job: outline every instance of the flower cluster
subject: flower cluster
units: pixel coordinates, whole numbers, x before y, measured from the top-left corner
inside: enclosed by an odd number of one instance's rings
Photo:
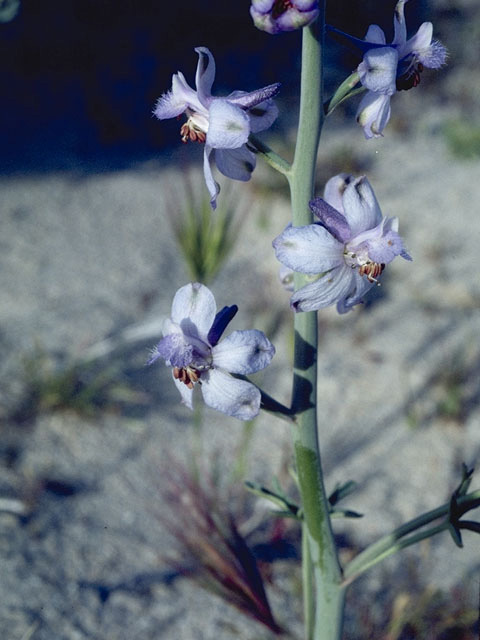
[[[357,69],[360,81],[367,91],[360,103],[357,113],[357,120],[362,127],[366,138],[380,137],[390,118],[390,100],[396,91],[411,89],[419,84],[421,74],[424,68],[438,69],[445,63],[447,53],[445,47],[439,42],[432,39],[433,29],[432,23],[426,22],[421,25],[415,35],[408,39],[404,14],[404,5],[409,0],[398,0],[394,14],[394,37],[392,43],[387,45],[384,32],[377,24],[370,25],[363,42],[348,36],[364,53],[363,59]]]
[[[295,30],[307,26],[317,18],[319,13],[318,4],[318,0],[252,0],[250,12],[256,27],[271,34],[277,34],[282,32]]]
[[[379,280],[386,266],[398,256],[411,261],[398,232],[398,219],[383,216],[372,188],[366,177],[340,174],[327,181],[323,198],[316,197],[308,204],[317,221],[302,227],[289,226],[272,242],[276,256],[282,264],[282,280],[292,291],[291,306],[296,312],[313,311],[336,304],[339,313],[344,313],[363,301],[364,296]],[[250,420],[258,414],[262,396],[258,388],[242,377],[268,366],[276,350],[261,330],[235,331],[220,342],[221,336],[237,311],[237,306],[224,307],[217,313],[213,294],[203,284],[193,283],[180,288],[173,299],[171,318],[165,321],[162,338],[153,351],[150,364],[161,357],[171,368],[174,381],[185,405],[192,409],[194,389],[198,385],[207,405],[235,418]],[[273,101],[279,90],[278,82],[251,92],[235,91],[224,97],[214,97],[211,92],[215,75],[215,61],[207,47],[197,47],[199,58],[193,90],[180,71],[173,75],[171,89],[157,100],[154,113],[160,120],[187,115],[180,129],[181,140],[204,143],[204,176],[214,209],[219,189],[212,172],[213,161],[224,176],[241,181],[249,180],[256,161],[250,134],[266,130],[277,119],[278,111]],[[367,139],[381,135],[390,118],[390,99],[396,92],[417,86],[424,67],[435,69],[444,65],[447,53],[444,46],[432,38],[433,28],[430,22],[423,23],[412,37],[408,40],[404,12],[405,0],[398,0],[394,12],[394,39],[388,45],[383,30],[377,25],[370,26],[363,41],[328,27],[360,48],[363,57],[353,78],[367,90],[359,105],[357,117]],[[257,27],[273,34],[305,27],[319,16],[318,0],[252,0],[250,12]],[[307,284],[293,292],[293,272],[304,274]]]
[[[172,305],[171,318],[165,321],[163,330],[164,336],[153,350],[149,365],[160,357],[171,367],[174,381],[185,405],[193,409],[193,393],[195,385],[200,386],[205,403],[214,409],[242,420],[251,420],[259,413],[261,397],[260,391],[250,382],[234,377],[230,374],[244,375],[256,372],[268,366],[275,352],[274,347],[262,332],[257,330],[235,331],[220,343],[220,338],[237,311],[237,306],[225,307],[217,313],[214,296],[207,287],[199,283],[193,283],[180,288],[175,295]]]
[[[278,110],[271,99],[278,93],[280,84],[274,84],[249,93],[237,90],[223,98],[211,96],[211,91],[215,75],[215,61],[210,51],[203,46],[195,49],[199,56],[195,79],[196,91],[190,87],[181,71],[173,75],[171,90],[159,98],[154,110],[154,115],[161,120],[178,117],[185,112],[187,120],[180,129],[182,142],[192,141],[204,143],[204,174],[207,187],[211,197],[212,208],[216,208],[216,199],[219,192],[219,186],[213,178],[210,162],[214,158],[217,167],[222,174],[235,180],[248,181],[256,165],[255,154],[246,146],[250,133],[257,133],[270,127],[278,115]]]
[[[319,222],[302,227],[288,226],[273,242],[276,256],[281,263],[294,271],[313,276],[313,281],[296,291],[291,298],[291,306],[296,311],[314,311],[337,303],[337,310],[342,314],[362,301],[365,294],[378,280],[386,265],[399,255],[406,259],[411,260],[398,233],[398,219],[383,217],[374,193],[366,177],[355,178],[341,173],[327,181],[323,198],[311,200],[310,207]]]

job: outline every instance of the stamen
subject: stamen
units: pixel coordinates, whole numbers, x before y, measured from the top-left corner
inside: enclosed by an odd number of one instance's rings
[[[363,276],[364,275],[366,276],[369,282],[379,284],[377,278],[383,271],[385,267],[384,263],[367,262],[367,263],[360,266],[359,271],[359,275]]]
[[[199,382],[200,375],[200,371],[190,366],[181,368],[177,367],[173,367],[173,377],[186,385],[188,389],[193,389],[194,383]]]
[[[206,139],[206,134],[201,130],[197,128],[190,118],[183,124],[180,130],[181,138],[182,142],[186,143],[190,140],[193,142],[205,143]]]
[[[424,67],[422,63],[418,62],[418,63],[411,66],[403,75],[399,76],[396,80],[396,87],[398,91],[404,90],[408,90],[415,87],[420,83],[421,77],[420,75],[423,71]]]

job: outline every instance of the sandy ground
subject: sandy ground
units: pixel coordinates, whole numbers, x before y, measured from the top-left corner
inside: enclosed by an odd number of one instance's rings
[[[0,497],[22,500],[30,516],[23,519],[8,512],[0,513],[0,629],[5,640],[76,640],[266,638],[269,634],[184,578],[173,579],[164,558],[175,545],[162,523],[162,489],[170,454],[187,461],[191,456],[194,431],[191,412],[181,406],[165,366],[144,367],[161,319],[169,313],[173,293],[189,280],[167,221],[165,192],[173,185],[182,186],[179,171],[148,163],[127,171],[89,175],[55,174],[1,178],[0,259],[0,370],[1,440]],[[327,485],[331,491],[337,482],[355,478],[359,486],[347,505],[365,514],[362,520],[336,523],[335,530],[353,545],[363,545],[418,514],[447,501],[460,479],[462,461],[474,467],[480,455],[479,369],[480,285],[478,274],[480,161],[461,161],[450,154],[438,130],[449,113],[439,108],[403,128],[401,119],[393,122],[384,139],[366,144],[359,129],[333,121],[325,133],[320,166],[326,174],[347,153],[354,166],[368,174],[385,215],[400,217],[400,229],[414,262],[394,261],[367,306],[340,318],[333,309],[320,313],[320,432]],[[288,296],[279,285],[271,241],[289,220],[279,180],[261,166],[252,182],[236,192],[251,208],[231,257],[212,287],[219,305],[238,303],[241,309],[231,329],[262,328],[273,338],[278,350],[270,372],[258,379],[273,396],[288,404],[290,338]],[[68,409],[30,414],[22,405],[28,387],[24,361],[43,351],[60,369],[106,347],[104,356],[96,361],[100,369],[116,366],[116,373],[137,395],[86,418]],[[446,590],[476,574],[480,562],[478,537],[465,531],[463,550],[457,549],[447,534],[385,564],[395,583],[407,563],[419,565],[424,582]],[[254,427],[248,462],[242,478],[267,482],[290,457],[288,425],[262,415]],[[244,436],[243,424],[206,409],[203,422],[203,447],[214,453],[225,476]],[[271,600],[280,620],[299,634],[299,608],[287,594],[296,574],[292,562],[279,562]],[[377,595],[386,588],[383,571],[375,568],[366,584]],[[455,411],[446,408],[446,398],[458,398]],[[264,197],[268,186],[276,187],[274,199]],[[132,339],[132,327],[148,336]]]

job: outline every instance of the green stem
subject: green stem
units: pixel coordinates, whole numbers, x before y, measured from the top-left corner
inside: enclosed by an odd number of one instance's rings
[[[311,559],[310,555],[308,535],[304,522],[302,525],[302,572],[303,594],[304,616],[305,636],[306,640],[314,640],[314,620],[315,606],[313,590],[313,576]]]
[[[342,576],[330,521],[328,502],[324,487],[317,430],[316,399],[317,379],[317,323],[316,312],[296,313],[294,323],[295,335],[294,374],[292,398],[292,410],[298,417],[292,430],[304,519],[305,535],[308,539],[309,553],[302,560],[311,564],[311,569],[304,568],[304,575],[311,570],[315,587],[315,615],[313,640],[338,640],[341,636],[344,599]],[[314,194],[316,160],[323,118],[323,77],[322,60],[325,5],[321,1],[319,20],[303,30],[302,61],[299,124],[294,160],[289,181],[291,192],[293,225],[298,226],[310,224],[313,219],[308,205]],[[297,289],[305,284],[305,277],[295,273],[295,285]],[[304,596],[307,600],[311,595],[307,592]]]
[[[440,518],[449,515],[450,502],[417,517],[395,529],[392,533],[382,537],[359,554],[344,568],[344,575],[346,583],[350,583],[367,570],[385,558],[400,550],[412,545],[423,539],[430,537],[448,529],[449,523],[444,522],[425,531],[402,540],[406,536]],[[472,505],[471,508],[476,508],[480,499],[480,490],[457,498],[458,505]]]

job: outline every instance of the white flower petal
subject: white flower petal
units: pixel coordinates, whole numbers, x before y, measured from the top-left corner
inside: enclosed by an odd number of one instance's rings
[[[343,207],[343,194],[347,185],[354,177],[345,173],[341,173],[329,179],[326,184],[324,190],[324,200],[334,208],[341,213],[344,214]]]
[[[166,318],[163,323],[162,330],[162,332],[163,336],[170,335],[176,333],[183,333],[181,328],[177,323],[173,322],[170,318]]]
[[[252,0],[252,6],[256,10],[262,13],[267,13],[272,9],[274,2],[274,0]]]
[[[368,180],[365,176],[361,176],[349,184],[344,192],[343,201],[345,216],[351,228],[353,238],[362,232],[375,227],[381,222],[382,214],[373,190]]]
[[[271,126],[278,116],[278,109],[273,100],[267,100],[248,110],[248,114],[250,122],[250,129],[252,133],[255,133],[263,131],[267,129]]]
[[[219,148],[230,149],[240,147],[247,142],[250,132],[249,118],[243,110],[224,99],[218,98],[211,101],[209,112],[209,127],[207,133],[207,144],[213,148]]]
[[[399,0],[396,5],[394,13],[394,38],[392,44],[400,46],[404,45],[406,41],[406,24],[404,16],[404,5],[407,0]]]
[[[210,156],[213,150],[208,144],[205,144],[204,151],[203,167],[204,173],[205,182],[211,198],[210,202],[212,209],[216,209],[216,199],[220,191],[220,187],[216,181],[214,180],[210,163]]]
[[[177,96],[176,97],[172,91],[169,91],[161,96],[157,101],[153,113],[159,120],[174,118],[186,111],[187,105],[185,101]]]
[[[199,60],[197,65],[195,81],[199,100],[206,107],[211,97],[211,91],[215,75],[215,62],[213,56],[207,47],[198,47],[194,49],[199,54]]]
[[[367,51],[364,55],[363,60],[358,67],[359,78],[362,85],[371,91],[384,94],[393,95],[396,90],[396,77],[398,62],[398,53],[396,48],[388,47],[373,48]]]
[[[445,64],[448,54],[447,49],[439,41],[433,40],[427,48],[420,50],[416,50],[415,53],[416,58],[427,68],[432,69],[437,69],[441,67]]]
[[[186,405],[189,409],[193,410],[193,389],[190,389],[182,382],[173,378],[176,387],[180,394],[182,399],[182,404]],[[171,376],[173,377],[173,372]]]
[[[323,273],[343,263],[343,245],[339,242],[323,227],[318,224],[313,224],[307,226],[297,227],[288,226],[272,243],[278,260],[285,265],[295,271],[307,274],[316,274]]]
[[[433,26],[431,22],[424,22],[419,28],[415,35],[407,41],[404,48],[402,48],[401,52],[402,58],[410,53],[417,53],[429,48],[431,43],[433,34]]]
[[[210,290],[206,286],[199,283],[191,283],[182,287],[176,293],[172,305],[172,311],[171,315],[172,321],[180,325],[184,334],[199,339],[208,344],[208,333],[214,321],[216,312],[216,305],[214,297]]]
[[[181,114],[194,102],[198,102],[195,91],[189,87],[182,73],[178,72],[172,76],[172,89],[160,97],[157,102],[154,109],[154,115],[159,119],[167,119],[176,117]]]
[[[378,94],[370,91],[362,98],[357,111],[357,121],[363,127],[365,138],[370,139],[373,137],[382,137],[382,132],[389,120],[391,112],[390,103],[390,95]]]
[[[332,271],[314,282],[303,287],[294,293],[291,299],[291,306],[297,312],[318,310],[332,305],[346,296],[351,290],[354,277],[354,270],[344,265]]]
[[[341,314],[345,313],[351,310],[354,306],[363,302],[363,298],[368,291],[375,285],[364,276],[360,276],[358,272],[354,270],[354,274],[351,291],[337,303],[337,311]]]
[[[256,156],[244,145],[237,149],[215,149],[215,160],[217,167],[222,174],[229,178],[241,181],[246,181],[250,180],[251,175],[256,165]]]
[[[384,32],[377,24],[371,24],[368,29],[365,37],[365,41],[368,42],[378,44],[386,44],[386,40]]]
[[[227,373],[217,369],[211,369],[206,376],[202,376],[202,381],[201,388],[204,400],[207,405],[223,413],[241,420],[250,420],[258,415],[260,408],[261,396],[260,392],[253,384],[243,380],[236,379]]]
[[[182,72],[177,72],[172,78],[172,91],[176,97],[177,96],[185,101],[188,107],[189,107],[194,111],[201,114],[206,117],[208,117],[208,110],[199,100],[197,92],[192,89],[188,84]]]
[[[219,367],[233,373],[245,375],[259,371],[269,365],[274,354],[275,350],[271,343],[261,331],[255,330],[247,330],[243,331],[235,331],[215,346],[212,350],[213,363],[215,367]]]

